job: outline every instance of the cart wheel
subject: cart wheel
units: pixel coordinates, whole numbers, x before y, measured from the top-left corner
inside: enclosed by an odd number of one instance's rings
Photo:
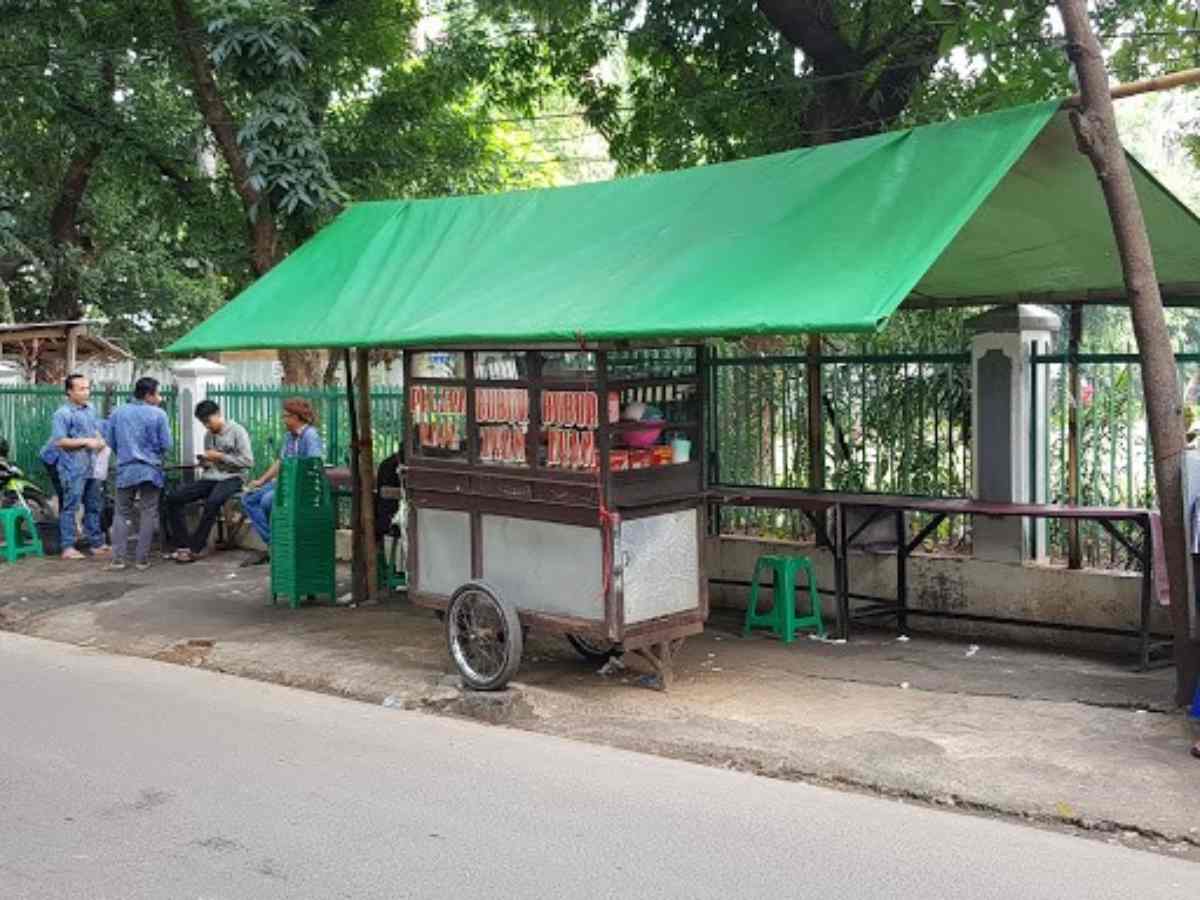
[[[587,661],[597,663],[607,662],[611,657],[618,654],[616,645],[607,641],[599,641],[579,635],[569,633],[564,636],[574,649]]]
[[[515,606],[503,598],[495,589],[483,582],[469,582],[459,588],[451,598],[446,614],[447,636],[450,653],[467,686],[473,690],[490,691],[502,689],[519,668],[523,647],[523,633]]]

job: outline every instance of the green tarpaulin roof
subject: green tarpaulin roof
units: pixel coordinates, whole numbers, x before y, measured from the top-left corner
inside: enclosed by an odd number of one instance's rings
[[[572,187],[496,195],[356,204],[169,350],[178,354],[234,349],[588,341],[873,330],[911,294],[937,300],[1039,292],[1119,288],[1122,280],[1102,195],[1056,103],[1044,103],[984,116],[730,163]],[[1162,281],[1200,281],[1200,222],[1142,170],[1134,167]]]

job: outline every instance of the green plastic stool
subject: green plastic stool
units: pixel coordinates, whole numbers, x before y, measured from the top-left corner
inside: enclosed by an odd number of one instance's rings
[[[378,583],[380,587],[387,591],[397,591],[407,589],[407,572],[396,570],[397,541],[393,539],[389,552],[386,547],[386,541],[381,541],[377,558]]]
[[[763,555],[756,562],[743,632],[748,637],[753,629],[769,629],[785,643],[793,643],[799,630],[812,629],[823,638],[826,634],[813,566],[808,558],[801,556],[785,556]],[[758,612],[759,583],[760,574],[769,568],[774,574],[774,601],[771,611],[764,613]],[[801,571],[806,575],[810,606],[810,615],[798,616],[795,609],[797,576]]]
[[[30,511],[23,507],[9,507],[0,510],[0,524],[4,537],[3,555],[8,562],[13,563],[26,556],[44,557],[44,551],[40,536]],[[20,541],[20,526],[22,522],[28,526],[29,540],[25,542]]]

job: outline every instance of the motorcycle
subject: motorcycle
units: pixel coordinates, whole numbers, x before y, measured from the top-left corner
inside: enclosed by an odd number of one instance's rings
[[[51,522],[57,517],[50,500],[38,486],[27,478],[22,469],[8,459],[10,447],[6,439],[0,438],[0,508],[19,506],[23,507],[31,513],[35,522]]]

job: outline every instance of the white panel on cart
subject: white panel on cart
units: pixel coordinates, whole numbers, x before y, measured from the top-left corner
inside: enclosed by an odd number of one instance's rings
[[[468,513],[455,511],[422,508],[417,511],[418,587],[421,592],[448,595],[470,579],[470,519]]]
[[[604,611],[601,532],[598,528],[584,527],[485,514],[482,521],[484,578],[522,610],[572,616],[594,620],[604,620]]]
[[[621,521],[621,543],[625,565],[623,576],[625,619],[627,625],[675,613],[696,609],[700,605],[699,584],[700,550],[698,540],[697,510],[690,510]]]

